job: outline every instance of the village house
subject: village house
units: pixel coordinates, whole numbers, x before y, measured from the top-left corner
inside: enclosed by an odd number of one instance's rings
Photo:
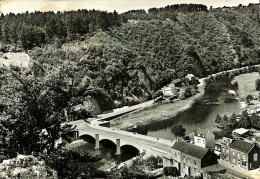
[[[214,154],[215,153],[219,156],[220,156],[222,160],[229,161],[229,149],[231,142],[232,144],[232,139],[225,137],[222,138],[224,139],[218,139],[215,144],[214,150]]]
[[[197,82],[197,81],[196,77],[192,74],[189,74],[185,76],[185,78],[188,82],[190,84],[196,84]]]
[[[215,139],[215,135],[211,132],[206,130],[202,130],[198,129],[200,130],[194,132],[193,135],[193,141],[195,145],[205,148],[209,148],[213,150],[214,149],[215,141],[214,143]]]
[[[177,141],[172,147],[171,157],[169,158],[164,157],[164,166],[172,166],[177,168],[182,176],[201,176],[202,173],[205,172],[205,167],[215,164],[217,164],[217,157],[213,152],[208,149],[194,145],[194,144],[186,142],[187,141]]]
[[[178,91],[178,89],[174,87],[176,86],[174,84],[170,84],[170,85],[163,88],[162,87],[162,92],[164,97],[170,97],[174,95],[176,95],[176,94]]]
[[[218,140],[216,143],[215,148],[215,153],[219,155],[220,159],[229,163],[245,169],[250,170],[255,169],[260,167],[260,148],[254,143],[248,141],[242,140],[236,140],[238,139],[233,140],[228,138],[223,138],[222,140]]]

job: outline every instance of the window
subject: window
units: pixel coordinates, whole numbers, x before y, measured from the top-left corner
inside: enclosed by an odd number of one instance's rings
[[[243,155],[243,159],[246,159],[246,155],[244,153]]]
[[[246,167],[247,166],[247,162],[246,161],[242,161],[242,167]]]
[[[197,142],[200,143],[200,139],[197,139]]]
[[[254,155],[254,161],[257,161],[258,160],[258,156],[256,152]]]
[[[177,157],[177,153],[175,153],[175,157]]]
[[[197,164],[195,160],[194,161],[194,165],[196,165]]]
[[[205,144],[205,140],[202,140],[203,144]]]

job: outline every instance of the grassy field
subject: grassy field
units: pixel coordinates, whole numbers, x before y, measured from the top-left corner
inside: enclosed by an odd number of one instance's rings
[[[254,72],[254,73],[241,74],[241,75],[235,77],[234,80],[238,82],[239,85],[238,88],[237,92],[238,94],[241,98],[245,98],[247,94],[251,94],[258,97],[259,93],[259,91],[256,91],[255,81],[259,78],[259,74],[258,72]]]

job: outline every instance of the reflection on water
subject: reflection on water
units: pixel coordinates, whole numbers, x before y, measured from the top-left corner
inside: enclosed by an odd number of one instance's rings
[[[152,124],[140,127],[135,130],[136,132],[151,136],[172,140],[176,137],[171,133],[171,129],[174,125],[179,124],[183,125],[186,129],[186,133],[193,132],[195,130],[208,128],[216,125],[214,121],[217,114],[223,115],[224,114],[238,113],[241,109],[241,106],[239,102],[236,97],[228,93],[228,90],[232,89],[232,87],[229,79],[225,78],[221,78],[216,80],[217,81],[212,82],[206,87],[204,96],[196,102],[194,104],[191,108],[186,111],[175,117],[170,118],[166,120],[157,122]]]

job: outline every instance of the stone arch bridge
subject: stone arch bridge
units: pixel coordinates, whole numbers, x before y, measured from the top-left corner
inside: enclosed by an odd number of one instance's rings
[[[78,133],[76,138],[81,138],[85,136],[89,136],[93,138],[95,141],[95,149],[99,149],[100,145],[100,141],[104,140],[108,140],[112,142],[116,145],[116,155],[121,155],[121,148],[128,145],[137,149],[141,152],[145,151],[147,155],[157,155],[162,157],[165,156],[169,156],[171,152],[171,148],[173,144],[173,142],[169,140],[142,135],[136,133],[124,131],[122,130],[105,127],[99,126],[94,124],[90,124],[86,122],[83,120],[80,120],[76,121],[70,122],[70,124],[75,125]]]

